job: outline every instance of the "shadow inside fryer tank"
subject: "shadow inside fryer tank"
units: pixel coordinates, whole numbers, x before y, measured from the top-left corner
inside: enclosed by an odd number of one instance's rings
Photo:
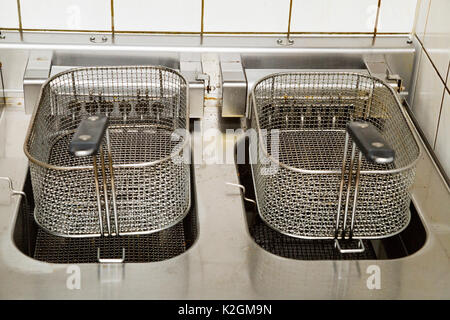
[[[422,248],[426,240],[426,232],[424,227],[412,202],[410,206],[411,220],[407,228],[397,235],[382,239],[372,240],[363,240],[365,251],[362,253],[342,254],[335,248],[333,239],[324,239],[316,240],[295,238],[281,233],[268,226],[259,216],[256,205],[244,201],[245,205],[247,225],[251,236],[257,245],[269,252],[282,257],[299,260],[384,260],[395,259],[405,257],[413,254]],[[245,164],[237,164],[240,183],[246,188],[246,198],[255,199],[255,195],[251,167],[248,163],[248,138],[237,143],[246,143]]]
[[[68,238],[52,235],[37,225],[33,217],[34,203],[30,175],[28,174],[24,188],[27,198],[27,202],[22,199],[16,221],[13,236],[13,240],[17,248],[24,254],[37,260],[52,263],[65,263],[69,264],[80,263],[98,263],[97,251],[100,247],[102,258],[121,258],[123,247],[125,251],[125,262],[134,263],[144,263],[162,261],[178,256],[188,250],[197,239],[197,220],[193,192],[191,187],[191,209],[183,220],[170,228],[154,233],[142,235],[132,235],[104,237]]]

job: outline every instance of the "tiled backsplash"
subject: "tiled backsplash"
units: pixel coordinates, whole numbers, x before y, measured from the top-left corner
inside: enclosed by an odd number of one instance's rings
[[[226,0],[47,0],[0,0],[0,29],[25,30],[52,30],[122,32],[195,33],[213,34],[218,33],[300,33],[409,33],[414,32],[419,42],[418,60],[412,108],[426,138],[438,157],[448,176],[450,176],[450,81],[448,76],[450,65],[450,0]]]
[[[21,18],[23,29],[77,29],[100,30],[109,30],[112,22],[109,16],[102,13],[110,11],[110,4],[106,1],[79,0],[73,1],[49,0],[42,1],[30,0],[20,0]]]
[[[449,75],[450,63],[450,22],[448,14],[450,13],[450,0],[420,0],[418,4],[415,34],[420,43],[418,68],[414,98],[412,105],[412,109],[419,124],[428,142],[435,152],[448,177],[450,177],[450,83]]]
[[[47,30],[88,30],[125,32],[129,31],[140,32],[223,33],[285,33],[289,31],[295,33],[372,33],[376,30],[381,33],[408,33],[412,31],[417,0],[225,0],[76,0],[0,0],[0,29]]]

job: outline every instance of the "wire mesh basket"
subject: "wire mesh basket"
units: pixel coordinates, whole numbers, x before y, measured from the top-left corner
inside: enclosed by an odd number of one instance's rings
[[[300,238],[321,239],[367,239],[388,237],[400,232],[408,225],[410,218],[409,206],[410,202],[409,190],[414,178],[416,161],[419,156],[420,150],[394,91],[380,80],[364,74],[336,72],[300,72],[275,74],[264,78],[257,83],[252,92],[252,123],[258,137],[259,152],[254,148],[250,148],[251,161],[259,214],[267,224],[281,233]],[[377,157],[378,153],[390,154],[388,158]],[[381,140],[376,142],[367,137]]]
[[[136,67],[98,67],[74,69],[59,74],[48,80],[42,89],[40,99],[29,129],[24,148],[29,160],[35,204],[35,220],[43,228],[52,234],[67,237],[88,237],[105,235],[140,234],[152,233],[172,226],[183,219],[190,207],[190,165],[181,160],[188,139],[181,133],[188,130],[187,82],[178,72],[164,67],[140,66]],[[98,139],[96,147],[89,151],[77,150],[84,143],[92,143],[91,139]],[[79,131],[86,129],[86,124],[89,128],[88,133]]]

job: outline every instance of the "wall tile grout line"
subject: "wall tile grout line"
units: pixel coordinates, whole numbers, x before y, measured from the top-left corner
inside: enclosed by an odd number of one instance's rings
[[[434,63],[425,47],[419,37],[418,37],[416,33],[415,36],[417,40],[421,46],[422,49],[425,53],[427,57],[431,63],[436,73],[440,79],[444,86],[444,89],[448,91],[450,94],[450,90],[447,85],[446,80],[443,79]]]
[[[114,33],[119,33],[124,34],[128,33],[133,34],[178,34],[201,35],[201,32],[195,31],[171,31],[157,30],[153,31],[139,30],[119,30],[115,29]],[[56,29],[34,28],[23,28],[22,31],[27,32],[29,31],[34,32],[76,32],[85,33],[89,32],[98,33],[111,33],[111,30],[70,29]],[[287,35],[287,32],[248,32],[240,31],[242,32],[218,31],[204,31],[203,35]],[[290,35],[340,35],[344,36],[359,35],[373,35],[373,32],[323,32],[313,31],[315,32],[301,32],[291,31]],[[406,36],[410,33],[402,32],[378,32],[377,35],[391,35]],[[11,31],[20,31],[20,29],[18,28],[0,27],[0,30]]]
[[[205,0],[201,0],[201,26],[200,35],[203,36],[204,32],[204,17],[205,9],[204,11],[205,7]]]
[[[17,4],[18,16],[19,30],[18,30],[22,35],[23,29],[22,20],[21,9],[21,5],[20,0],[17,0]]]
[[[291,32],[291,24],[292,14],[293,0],[290,0],[289,10],[288,21],[287,38],[289,39]]]
[[[446,91],[446,87],[444,86],[441,102],[440,109],[438,117],[436,130],[433,145],[433,150],[435,150],[436,146],[437,139],[440,125],[440,121],[442,113],[442,110],[444,106],[443,104]],[[446,82],[448,79],[448,77],[450,69],[450,60],[449,63],[446,74]]]
[[[413,35],[417,34],[416,33],[417,24],[418,18],[420,14],[421,5],[423,0],[417,0],[416,10],[416,14],[415,14],[412,32]],[[426,28],[428,20],[428,16],[430,7],[431,1],[429,1],[426,13],[424,28],[424,34],[426,29]]]
[[[115,33],[114,16],[114,0],[111,0],[110,3],[111,20],[111,31],[113,38]]]
[[[374,25],[373,38],[374,41],[377,35],[377,31],[379,18],[381,5],[381,0],[378,0],[377,8],[376,17]]]
[[[114,0],[110,0],[110,12],[111,26],[109,30],[71,30],[60,28],[62,29],[28,28],[23,28],[21,9],[21,0],[16,0],[19,23],[19,28],[4,28],[0,27],[0,30],[18,30],[21,34],[25,31],[34,31],[81,32],[111,32],[114,37],[114,33],[120,33],[167,34],[199,34],[202,36],[207,34],[228,35],[226,34],[233,35],[239,34],[246,35],[271,35],[286,35],[288,38],[292,35],[354,35],[373,35],[374,40],[377,35],[385,35],[408,34],[404,32],[378,32],[378,27],[381,9],[381,0],[378,0],[377,10],[373,32],[335,32],[331,31],[317,32],[292,32],[293,6],[294,0],[289,0],[289,9],[287,25],[287,32],[231,32],[225,31],[205,32],[205,0],[201,0],[201,11],[200,32],[168,31],[159,30],[151,31],[124,31],[116,30],[115,21],[115,5]]]

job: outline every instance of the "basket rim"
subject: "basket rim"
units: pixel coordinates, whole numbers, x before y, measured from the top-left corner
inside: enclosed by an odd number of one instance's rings
[[[87,70],[97,70],[128,69],[132,70],[137,68],[146,69],[163,70],[177,75],[184,83],[186,87],[186,127],[181,129],[189,133],[189,86],[185,77],[177,70],[161,65],[134,65],[126,66],[101,66],[77,67],[62,71],[48,78],[41,87],[39,94],[37,105],[34,109],[27,132],[23,147],[24,153],[31,162],[37,165],[48,169],[64,171],[77,170],[91,170],[94,166],[60,166],[52,165],[46,162],[41,161],[37,159],[31,154],[29,149],[30,139],[35,127],[35,120],[41,105],[42,96],[44,91],[52,81],[64,75]],[[190,139],[185,139],[179,151],[173,152],[167,156],[154,161],[142,162],[130,164],[118,164],[112,166],[115,168],[131,168],[153,166],[172,159],[183,151],[186,146],[190,143]]]
[[[261,127],[259,121],[259,116],[256,107],[255,89],[264,81],[278,76],[297,75],[331,74],[362,77],[379,83],[388,89],[393,97],[396,105],[402,114],[414,142],[417,151],[415,159],[405,166],[388,170],[361,170],[359,174],[395,174],[412,168],[416,165],[421,154],[421,149],[418,143],[418,139],[415,134],[406,112],[401,106],[401,102],[392,87],[387,84],[384,80],[374,76],[356,72],[328,71],[290,71],[288,72],[276,72],[263,77],[256,81],[251,91],[251,96],[252,106],[251,111],[255,112],[256,126],[259,136],[262,136]],[[289,165],[276,159],[270,154],[268,152],[266,146],[262,143],[262,139],[258,139],[258,144],[261,150],[270,161],[288,170],[300,173],[313,174],[341,174],[342,170],[317,170],[301,168]]]

